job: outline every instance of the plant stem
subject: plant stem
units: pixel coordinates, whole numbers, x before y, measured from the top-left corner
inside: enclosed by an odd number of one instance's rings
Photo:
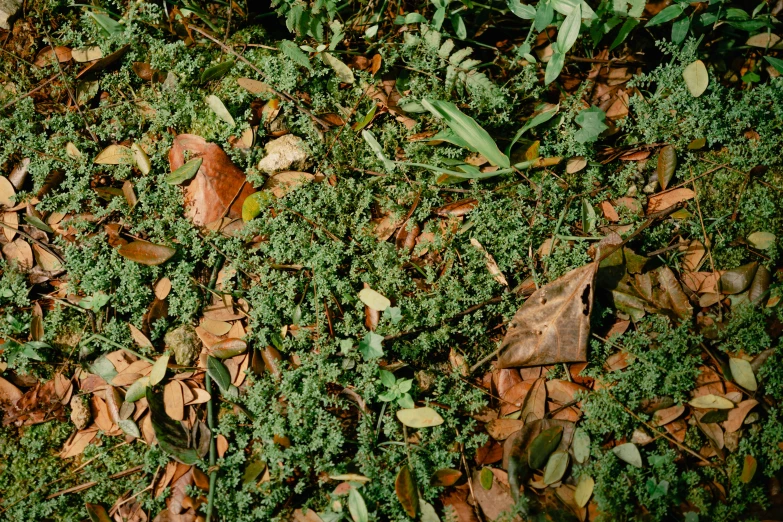
[[[217,475],[215,467],[217,458],[216,441],[214,434],[214,415],[212,393],[212,380],[208,372],[205,378],[205,386],[206,390],[210,395],[210,399],[207,403],[207,422],[210,432],[209,461],[209,486],[208,499],[205,517],[205,522],[211,522],[212,513]]]

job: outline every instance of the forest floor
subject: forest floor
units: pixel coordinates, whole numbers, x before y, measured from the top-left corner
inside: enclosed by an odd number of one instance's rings
[[[60,0],[0,1],[0,521],[394,521],[597,520],[704,521],[783,520],[783,304],[783,82],[782,1],[686,3],[584,0],[383,2],[275,1],[272,7],[242,2],[150,2],[115,0],[70,5]]]

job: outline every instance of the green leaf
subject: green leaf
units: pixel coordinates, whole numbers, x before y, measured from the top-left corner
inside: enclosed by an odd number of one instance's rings
[[[389,172],[394,171],[395,163],[386,157],[381,146],[370,130],[362,130],[361,134],[363,138],[383,164],[385,169]]]
[[[196,174],[202,164],[203,160],[200,156],[199,158],[195,158],[187,162],[171,173],[164,178],[165,182],[172,185],[178,185],[185,181],[192,179]]]
[[[649,478],[646,483],[646,487],[650,500],[656,500],[665,497],[668,493],[670,483],[668,481],[664,480],[657,482],[653,479]]]
[[[388,388],[394,387],[396,383],[396,379],[393,374],[393,373],[386,370],[379,370],[381,382]]]
[[[564,475],[568,466],[570,458],[568,452],[564,451],[558,451],[551,454],[547,462],[544,472],[543,481],[545,485],[550,485],[560,481]]]
[[[521,3],[521,0],[507,0],[507,5],[511,12],[521,18],[525,20],[533,20],[536,15],[536,8],[530,5]]]
[[[435,117],[444,119],[447,125],[461,138],[470,144],[493,164],[505,168],[511,167],[509,158],[501,152],[487,131],[480,126],[474,119],[461,112],[453,103],[443,101],[424,99],[422,103]]]
[[[249,222],[260,214],[263,210],[271,205],[274,201],[274,197],[270,191],[262,190],[248,196],[243,203],[242,210],[242,218],[244,222]]]
[[[528,455],[528,463],[531,469],[537,470],[543,468],[552,452],[556,449],[559,444],[563,434],[563,426],[555,426],[541,432],[533,441],[530,445]]]
[[[596,141],[602,132],[609,128],[605,123],[606,115],[603,110],[593,105],[590,109],[583,110],[576,116],[575,121],[581,128],[574,136],[577,142],[584,144]]]
[[[154,386],[163,380],[166,372],[170,356],[167,354],[158,358],[152,367],[148,376],[149,378],[149,385]]]
[[[234,65],[235,61],[232,59],[206,69],[202,73],[200,80],[202,84],[206,83],[210,81],[218,79],[225,75]]]
[[[79,303],[80,307],[88,310],[97,311],[104,307],[112,297],[102,292],[96,292],[94,295],[83,298]]]
[[[757,382],[750,362],[743,359],[735,358],[729,358],[729,364],[732,376],[732,380],[747,390],[752,391],[757,391]]]
[[[284,55],[299,65],[306,68],[312,72],[312,67],[308,55],[301,50],[294,42],[287,40],[283,40],[279,42],[278,47]]]
[[[402,379],[398,381],[397,381],[396,385],[398,390],[403,393],[406,392],[410,391],[412,387],[413,379]]]
[[[217,96],[213,95],[208,95],[205,99],[207,104],[218,117],[223,121],[232,126],[236,126],[236,123],[232,116],[221,100]]]
[[[369,522],[369,517],[367,508],[363,498],[356,488],[351,488],[348,497],[348,509],[353,522]]]
[[[578,463],[582,464],[589,458],[590,452],[590,438],[588,433],[582,428],[577,428],[574,433],[572,445],[575,459]]]
[[[135,402],[141,398],[146,396],[146,390],[149,385],[150,379],[147,375],[143,377],[141,377],[129,386],[126,392],[124,400],[126,402]]]
[[[572,47],[576,41],[579,35],[581,24],[581,6],[577,5],[565,19],[562,24],[557,35],[557,41],[558,51],[563,54],[567,53]]]
[[[402,318],[401,309],[398,307],[389,307],[384,310],[383,314],[383,318],[387,319],[391,321],[391,323],[395,325],[399,323]]]
[[[489,467],[484,467],[481,471],[479,476],[479,480],[482,487],[487,491],[491,490],[493,483],[494,479],[494,475],[492,471]]]
[[[50,226],[37,217],[32,215],[24,215],[24,220],[29,224],[38,229],[48,233],[53,233],[54,231]]]
[[[209,355],[207,358],[207,371],[209,375],[216,383],[220,389],[225,394],[231,386],[231,379],[229,371],[223,363],[218,359]]]
[[[565,55],[556,50],[552,56],[551,56],[546,68],[545,73],[545,85],[547,85],[554,81],[559,75],[562,70],[564,63]]]
[[[188,445],[189,433],[180,422],[173,420],[166,414],[162,393],[155,393],[152,388],[147,388],[146,395],[151,415],[152,426],[161,449],[173,456],[178,461],[187,465],[192,465],[200,460],[197,451]]]
[[[111,361],[104,355],[103,355],[96,359],[90,367],[90,373],[96,374],[108,383],[112,381],[117,374],[117,372]]]
[[[695,398],[689,401],[690,405],[696,408],[709,409],[734,409],[734,403],[725,398],[711,394],[707,394]]]
[[[538,108],[545,107],[529,120],[525,124],[515,135],[505,152],[507,156],[510,156],[512,148],[525,132],[552,119],[559,112],[559,105],[555,105],[547,106],[544,104]]]
[[[141,434],[139,428],[133,420],[129,419],[124,419],[117,422],[118,427],[126,434],[136,438],[141,438]]]
[[[397,399],[397,403],[401,408],[406,409],[411,409],[415,408],[415,403],[412,397],[409,393],[402,393]]]
[[[748,235],[747,238],[748,242],[755,248],[762,250],[768,249],[775,244],[776,236],[769,232],[760,231],[756,231]]]
[[[373,360],[382,357],[384,353],[382,346],[383,336],[377,334],[373,332],[367,332],[363,340],[359,342],[359,350],[365,360]]]
[[[764,58],[778,73],[783,74],[783,59],[781,59],[769,56],[765,56]]]
[[[633,29],[641,23],[635,18],[628,18],[624,22],[615,38],[612,42],[610,46],[610,51],[622,44]]]
[[[395,482],[395,491],[398,499],[404,510],[410,518],[415,518],[418,511],[418,492],[411,471],[407,465],[403,465],[398,473]]]
[[[106,36],[113,36],[122,33],[124,29],[123,25],[119,23],[109,16],[104,14],[91,11],[87,11],[88,15],[93,18],[96,23]]]
[[[419,500],[420,512],[420,522],[441,522],[441,521],[434,507],[430,504],[420,498]]]
[[[597,220],[597,216],[595,210],[588,200],[583,198],[582,201],[582,230],[584,234],[590,233],[595,227]]]
[[[672,24],[672,31],[671,38],[673,43],[678,44],[682,43],[687,36],[690,28],[690,18],[685,17],[676,21]]]
[[[674,4],[665,8],[650,20],[646,23],[645,27],[651,27],[663,24],[680,16],[684,10],[680,4]]]
[[[347,65],[337,58],[326,52],[322,52],[320,55],[323,62],[333,69],[341,83],[353,84],[356,81],[352,71]]]
[[[554,17],[554,12],[550,1],[542,0],[538,3],[534,20],[534,29],[539,32],[543,31],[552,21]]]
[[[697,60],[685,68],[683,72],[683,78],[689,91],[693,97],[699,97],[705,92],[709,84],[709,75],[705,65],[701,60]]]
[[[639,451],[636,445],[632,443],[626,443],[612,448],[612,452],[619,458],[627,463],[639,468],[643,468],[642,459]]]

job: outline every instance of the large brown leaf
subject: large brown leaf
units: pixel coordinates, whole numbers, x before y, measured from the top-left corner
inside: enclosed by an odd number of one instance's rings
[[[586,361],[587,347],[590,325],[590,313],[592,309],[595,281],[598,264],[594,262],[574,270],[534,292],[514,316],[502,344],[498,367],[502,368],[544,365],[566,362],[577,362]]]
[[[246,197],[255,192],[254,188],[247,183],[244,172],[234,165],[226,153],[216,144],[208,142],[200,136],[189,134],[180,134],[174,140],[169,155],[170,166],[173,171],[185,164],[185,151],[190,152],[189,159],[200,157],[203,161],[195,177],[190,181],[184,184],[186,215],[195,225],[202,226],[215,221],[225,216],[236,219],[241,217],[242,206]]]

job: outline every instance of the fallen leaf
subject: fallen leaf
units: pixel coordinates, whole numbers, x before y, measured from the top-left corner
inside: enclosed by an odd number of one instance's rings
[[[194,158],[178,168],[164,178],[165,182],[172,185],[178,185],[193,178],[199,170],[203,162],[203,158]]]
[[[695,198],[695,192],[690,189],[684,188],[678,188],[672,190],[653,195],[649,197],[648,202],[647,215],[661,211],[662,211],[682,202]]]
[[[133,162],[133,153],[130,148],[121,145],[113,144],[107,147],[99,153],[94,160],[95,164],[113,165],[132,164]]]
[[[574,498],[578,506],[585,507],[589,501],[594,489],[595,482],[593,478],[588,475],[581,475],[577,484],[576,490],[574,494]]]
[[[577,156],[569,159],[566,164],[566,172],[569,174],[573,174],[578,172],[584,169],[587,165],[587,159],[582,156]]]
[[[499,441],[505,440],[507,438],[513,433],[521,429],[524,425],[524,421],[511,419],[495,419],[486,424],[485,428],[492,438]]]
[[[233,338],[228,338],[215,344],[210,347],[210,355],[219,359],[225,359],[245,353],[247,350],[247,343],[241,339]]]
[[[757,382],[752,368],[750,362],[743,359],[735,358],[729,358],[729,364],[732,376],[732,380],[747,390],[752,391],[756,391],[757,387]]]
[[[531,443],[528,452],[528,464],[531,469],[535,470],[543,468],[552,453],[559,446],[563,433],[563,428],[560,426],[555,426],[541,432]]]
[[[6,259],[16,262],[19,268],[23,270],[30,270],[33,266],[33,252],[29,244],[21,238],[6,244],[2,248],[2,252]]]
[[[449,468],[435,470],[430,480],[430,485],[436,487],[448,487],[454,485],[462,476],[462,472],[458,470]]]
[[[741,482],[746,484],[751,482],[756,472],[757,466],[757,462],[755,458],[751,455],[745,455],[743,463],[743,467],[740,478]]]
[[[749,399],[739,403],[736,408],[729,410],[727,419],[724,424],[727,433],[733,433],[740,429],[746,417],[753,408],[759,404],[755,399]]]
[[[151,416],[151,424],[156,438],[161,448],[180,462],[190,465],[200,460],[198,453],[188,444],[189,436],[180,422],[175,421],[167,415],[162,393],[155,393],[152,387],[148,387],[146,391],[146,397]]]
[[[23,396],[23,393],[12,383],[4,378],[0,377],[0,403],[14,403]]]
[[[498,363],[499,368],[543,365],[567,362],[579,362],[586,361],[595,278],[598,264],[594,262],[576,269],[535,291],[517,312],[512,320],[501,346],[502,351]]]
[[[418,511],[418,492],[411,471],[407,465],[403,465],[398,473],[395,482],[395,491],[398,499],[404,510],[411,518],[415,518]]]
[[[730,409],[734,408],[734,404],[726,398],[714,395],[715,394],[706,394],[695,398],[688,402],[690,405],[696,408],[709,409],[713,408],[718,409]]]
[[[247,197],[256,191],[246,181],[245,173],[236,166],[217,144],[209,143],[201,137],[190,134],[180,134],[174,140],[169,155],[170,166],[173,171],[185,164],[185,152],[189,152],[191,157],[197,157],[203,160],[202,164],[195,176],[189,183],[183,184],[185,191],[184,200],[187,217],[197,226],[204,226],[221,218],[225,215],[232,219],[242,218],[242,207]]]
[[[99,429],[95,427],[79,431],[73,434],[66,442],[60,454],[60,458],[64,459],[80,455],[91,441],[95,438],[98,433]]]
[[[173,257],[177,253],[176,249],[168,246],[154,244],[149,242],[137,240],[121,246],[117,250],[119,254],[125,258],[138,263],[150,266],[156,266],[164,263]]]
[[[636,445],[632,443],[625,443],[612,448],[612,452],[619,458],[627,463],[632,465],[638,468],[642,468],[643,465],[640,453]]]
[[[420,407],[422,408],[401,409],[397,411],[396,415],[399,421],[406,426],[413,428],[420,428],[433,427],[442,424],[444,421],[442,417],[433,409],[429,407]]]
[[[363,289],[358,293],[359,298],[365,305],[378,312],[382,312],[388,308],[391,304],[390,300],[381,294],[368,287]]]
[[[751,284],[754,278],[759,265],[758,262],[752,262],[736,268],[726,271],[721,274],[719,282],[720,292],[723,294],[738,294],[746,290]]]
[[[237,84],[248,91],[253,94],[257,94],[270,93],[274,90],[267,84],[263,82],[247,78],[237,78]]]
[[[591,443],[589,435],[583,428],[577,428],[574,433],[572,448],[575,459],[580,464],[585,462],[590,457],[590,445]]]
[[[657,176],[661,189],[665,190],[673,177],[677,166],[677,158],[675,148],[670,145],[666,145],[660,150],[657,165]]]
[[[103,55],[101,48],[98,46],[90,46],[88,47],[74,48],[71,53],[72,57],[74,61],[82,63],[101,59]]]
[[[675,405],[665,409],[658,410],[653,414],[652,425],[656,427],[668,424],[678,418],[684,413],[685,409],[684,405]]]
[[[491,488],[488,490],[483,487],[474,487],[473,491],[476,500],[485,516],[489,521],[493,521],[502,517],[504,513],[510,512],[513,508],[515,503],[511,495],[509,487],[503,484],[498,480],[493,480]],[[475,484],[480,484],[480,478],[481,472],[477,470],[473,475],[473,480]]]
[[[232,127],[236,125],[235,121],[221,100],[217,96],[213,95],[208,95],[205,100],[207,104],[218,117],[223,121],[232,126]]]
[[[520,418],[526,422],[533,420],[544,418],[546,410],[547,391],[545,378],[539,378],[534,383],[526,395],[521,411]]]
[[[700,97],[706,90],[709,83],[709,75],[705,65],[701,60],[697,60],[685,68],[683,72],[683,78],[689,91],[693,97]]]
[[[51,253],[35,243],[31,245],[34,258],[38,266],[43,270],[47,272],[58,272],[63,270],[63,266],[59,259]]]

